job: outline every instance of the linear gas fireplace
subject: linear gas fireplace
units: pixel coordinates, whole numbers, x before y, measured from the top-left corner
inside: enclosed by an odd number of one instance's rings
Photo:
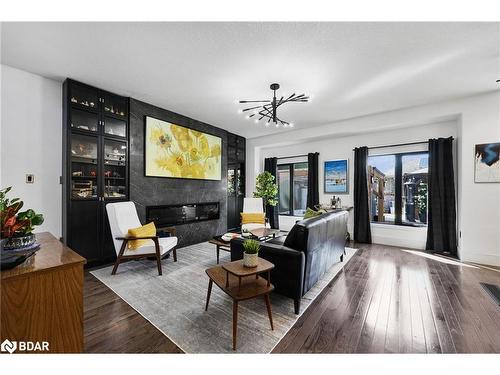
[[[158,229],[159,228],[174,225],[176,225],[211,220],[217,220],[220,216],[218,202],[210,202],[206,203],[194,203],[170,205],[146,206],[146,218],[147,222],[153,221]]]

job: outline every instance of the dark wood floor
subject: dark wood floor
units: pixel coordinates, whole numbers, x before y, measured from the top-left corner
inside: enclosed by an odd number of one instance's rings
[[[359,250],[336,279],[326,287],[319,297],[313,302],[273,351],[277,353],[479,353],[500,352],[500,309],[480,287],[479,282],[500,284],[500,271],[447,263],[447,258],[424,257],[425,253],[405,250],[381,245],[355,245]],[[87,352],[149,352],[180,353],[180,349],[127,304],[91,275],[86,272],[84,301],[85,311],[85,348]]]
[[[85,272],[84,283],[84,340],[85,352],[90,353],[183,353],[179,348],[156,328],[119,297],[90,273]]]

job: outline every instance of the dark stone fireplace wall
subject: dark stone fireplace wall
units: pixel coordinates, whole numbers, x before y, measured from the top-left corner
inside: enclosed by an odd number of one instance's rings
[[[180,225],[176,226],[180,247],[209,240],[215,235],[225,233],[227,228],[227,132],[219,128],[131,98],[130,103],[130,199],[135,202],[141,222],[145,223],[146,206],[153,205],[162,205],[207,202],[220,202],[220,219]],[[144,147],[145,119],[146,115],[169,122],[218,136],[222,138],[222,181],[215,181],[150,177],[145,177],[144,162]]]

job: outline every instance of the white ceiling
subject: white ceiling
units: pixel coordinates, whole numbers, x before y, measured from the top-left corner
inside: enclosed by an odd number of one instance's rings
[[[313,96],[311,103],[289,103],[279,109],[279,117],[294,123],[296,130],[331,123],[337,120],[459,97],[499,89],[496,79],[500,78],[500,23],[187,23],[111,23],[2,23],[1,63],[62,81],[68,77],[145,101],[248,137],[255,137],[277,132],[285,133],[293,130],[264,127],[263,123],[257,124],[237,113],[236,99],[266,99],[271,97],[269,83],[276,82],[282,84],[278,94],[305,93]]]

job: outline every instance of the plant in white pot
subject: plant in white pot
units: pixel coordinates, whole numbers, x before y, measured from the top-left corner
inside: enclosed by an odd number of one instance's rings
[[[250,239],[248,239],[244,241],[243,245],[244,249],[243,260],[243,265],[246,267],[257,267],[258,263],[258,253],[260,249],[260,243],[256,240]]]

